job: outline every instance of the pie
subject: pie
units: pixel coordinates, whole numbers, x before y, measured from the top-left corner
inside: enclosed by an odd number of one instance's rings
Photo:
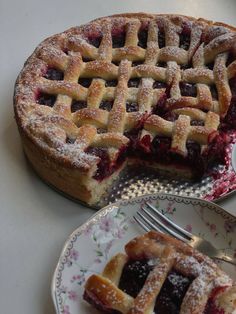
[[[84,299],[98,309],[103,313],[130,314],[150,314],[152,313],[163,314],[231,314],[236,313],[236,285],[212,260],[182,242],[162,233],[151,231],[130,241],[125,247],[125,253],[120,253],[116,255],[108,262],[102,274],[94,274],[89,277],[85,285]]]
[[[199,180],[213,165],[225,162],[225,148],[231,140],[230,133],[236,130],[236,28],[220,23],[177,15],[155,15],[139,13],[117,15],[98,19],[85,25],[73,28],[44,40],[27,60],[16,82],[14,100],[15,114],[26,156],[38,174],[46,181],[58,189],[75,198],[94,205],[101,197],[114,179],[118,178],[121,170],[128,164],[140,165],[140,172],[144,166],[158,169],[169,175],[176,175]]]

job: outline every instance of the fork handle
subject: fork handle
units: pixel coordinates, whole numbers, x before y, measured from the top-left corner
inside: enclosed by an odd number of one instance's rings
[[[224,260],[223,261],[231,264],[235,266],[236,266],[236,258],[232,257],[228,255],[227,255],[221,251],[219,250],[217,255],[213,257],[212,258],[220,260]]]

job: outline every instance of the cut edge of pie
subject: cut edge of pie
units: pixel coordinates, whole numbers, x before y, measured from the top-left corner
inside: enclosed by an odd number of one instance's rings
[[[236,285],[211,259],[188,246],[182,242],[162,233],[151,231],[130,241],[125,247],[125,253],[119,253],[112,257],[105,267],[101,274],[94,274],[89,277],[85,283],[84,300],[85,300],[103,313],[132,314],[164,313],[195,314],[233,314],[236,310]]]
[[[16,82],[14,98],[15,115],[26,155],[38,174],[47,182],[69,195],[90,204],[95,204],[127,164],[140,164],[140,172],[143,167],[150,167],[183,177],[201,177],[214,161],[224,163],[225,146],[230,142],[229,129],[236,130],[236,29],[229,25],[178,15],[157,15],[138,13],[136,14],[122,14],[101,18],[79,27],[75,27],[44,40],[27,60]]]

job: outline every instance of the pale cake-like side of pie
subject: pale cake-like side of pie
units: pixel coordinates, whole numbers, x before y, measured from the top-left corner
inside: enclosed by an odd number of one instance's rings
[[[208,257],[193,249],[186,244],[167,235],[152,231],[130,241],[125,247],[125,253],[119,253],[111,258],[105,267],[103,273],[90,275],[85,284],[84,299],[103,313],[118,314],[230,314],[236,314],[236,285],[229,276],[225,273]]]
[[[155,15],[139,13],[118,15],[101,18],[84,25],[70,29],[47,39],[40,44],[26,62],[16,82],[14,100],[15,115],[26,156],[38,174],[47,182],[69,195],[90,204],[95,204],[118,176],[127,163],[140,164],[140,172],[145,167],[152,167],[186,177],[201,177],[214,162],[224,163],[224,148],[231,141],[227,131],[236,129],[236,29],[225,24],[177,15]]]

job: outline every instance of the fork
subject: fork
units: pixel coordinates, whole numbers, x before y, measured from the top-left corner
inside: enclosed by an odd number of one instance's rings
[[[154,230],[163,233],[163,231],[180,240],[186,243],[192,247],[214,259],[221,260],[236,266],[236,257],[230,254],[226,254],[223,250],[215,248],[210,242],[191,233],[185,230],[176,224],[158,210],[151,204],[149,202],[145,202],[146,206],[142,205],[141,210],[136,213],[137,215],[133,217],[137,223],[146,231]]]

